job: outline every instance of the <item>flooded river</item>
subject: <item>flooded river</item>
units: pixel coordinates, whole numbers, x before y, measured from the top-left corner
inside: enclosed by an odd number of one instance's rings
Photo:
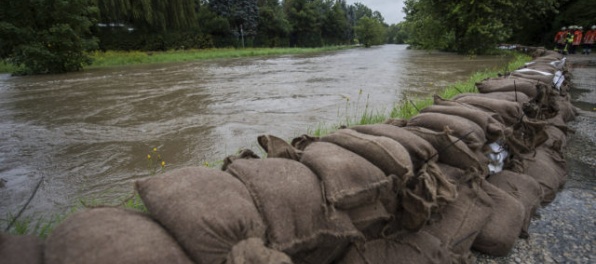
[[[454,81],[463,80],[475,71],[486,68],[505,67],[508,57],[468,57],[445,53],[406,50],[405,46],[388,45],[366,49],[353,49],[318,54],[244,58],[88,70],[84,72],[59,75],[16,77],[4,74],[0,76],[0,182],[0,219],[17,212],[26,202],[41,179],[41,186],[25,212],[28,216],[66,211],[81,199],[113,202],[131,193],[133,180],[151,174],[147,168],[147,154],[156,146],[167,163],[167,169],[216,162],[242,148],[257,150],[256,136],[267,133],[288,139],[305,133],[319,124],[336,124],[352,112],[362,112],[367,101],[372,109],[386,112],[404,96],[426,96]]]

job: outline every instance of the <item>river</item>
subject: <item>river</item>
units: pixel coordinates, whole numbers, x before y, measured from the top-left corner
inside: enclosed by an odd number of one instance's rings
[[[251,148],[259,154],[256,136],[263,134],[271,134],[287,139],[303,134],[320,124],[333,125],[350,116],[362,112],[367,103],[373,111],[387,112],[404,96],[427,96],[453,82],[467,79],[473,72],[487,68],[504,67],[509,58],[492,56],[467,57],[448,53],[407,50],[404,45],[387,45],[368,49],[358,48],[317,54],[225,59],[192,62],[97,69],[60,75],[13,77],[7,74],[0,74],[0,185],[0,219],[17,212],[24,206],[39,182],[41,186],[24,213],[27,217],[64,212],[81,200],[113,202],[133,192],[133,180],[149,175],[147,156],[155,146],[166,163],[166,170],[219,161],[242,148]]]

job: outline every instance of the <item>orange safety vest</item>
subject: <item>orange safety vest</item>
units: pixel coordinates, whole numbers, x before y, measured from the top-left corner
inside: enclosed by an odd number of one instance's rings
[[[554,39],[554,42],[560,44],[564,44],[565,42],[565,37],[566,31],[560,30],[562,31],[557,32]]]
[[[574,35],[573,44],[571,45],[580,45],[581,43],[582,38],[583,34],[582,31],[578,30],[577,30],[573,33]]]
[[[596,30],[591,30],[587,31],[584,37],[584,44],[594,44],[594,42],[596,38]]]

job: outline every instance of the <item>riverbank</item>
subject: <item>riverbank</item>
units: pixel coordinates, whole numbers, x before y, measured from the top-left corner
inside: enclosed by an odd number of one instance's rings
[[[556,198],[551,204],[539,209],[538,216],[532,220],[529,230],[530,237],[526,239],[518,239],[515,246],[509,255],[504,257],[493,257],[476,253],[478,263],[484,264],[527,263],[593,263],[596,258],[596,227],[594,223],[596,216],[596,207],[594,203],[596,197],[596,55],[567,55],[570,71],[573,75],[571,95],[571,103],[578,108],[580,113],[576,120],[567,124],[576,132],[569,135],[568,147],[565,156],[567,163],[568,178],[564,188],[558,193]]]
[[[291,55],[315,53],[334,51],[358,47],[356,46],[327,46],[316,48],[250,48],[240,49],[232,48],[177,50],[165,51],[154,51],[150,52],[140,51],[105,51],[107,52],[98,51],[90,52],[89,55],[92,60],[92,64],[84,67],[84,69],[89,69],[111,67],[146,64],[165,63],[185,62],[201,60],[250,57],[261,56]],[[0,73],[8,73],[14,71],[15,67],[0,60]]]

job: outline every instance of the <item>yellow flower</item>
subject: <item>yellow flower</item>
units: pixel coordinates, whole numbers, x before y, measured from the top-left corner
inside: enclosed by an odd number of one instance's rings
[[[151,155],[149,153],[147,156],[147,159],[151,159]]]
[[[153,152],[156,152],[157,150],[157,148],[153,148]]]
[[[165,167],[166,163],[165,161],[162,161],[161,164],[162,167]]]

